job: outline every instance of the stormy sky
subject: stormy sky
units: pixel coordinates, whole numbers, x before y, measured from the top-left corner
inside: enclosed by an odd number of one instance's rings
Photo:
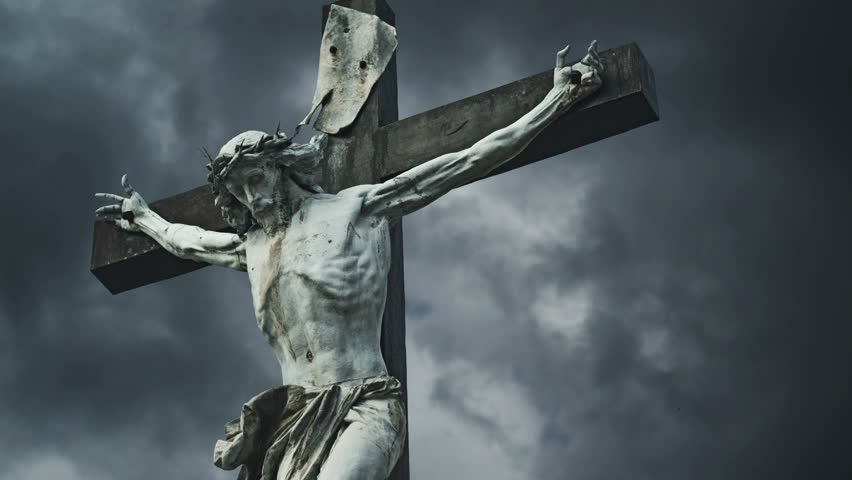
[[[411,478],[566,479],[749,479],[850,478],[850,262],[849,63],[844,52],[846,13],[812,2],[512,1],[392,1],[397,16],[400,118],[551,68],[556,50],[571,42],[577,58],[592,38],[604,49],[636,41],[655,70],[662,121],[453,192],[405,221]],[[0,479],[234,479],[211,464],[212,446],[244,400],[280,382],[275,359],[255,325],[246,275],[215,266],[114,297],[88,272],[95,191],[119,191],[123,172],[149,202],[200,185],[206,176],[198,146],[213,150],[240,131],[294,125],[306,114],[313,93],[320,40],[320,1],[248,0],[185,0],[181,2],[0,0],[0,116],[4,168],[0,180],[2,228],[0,291]]]

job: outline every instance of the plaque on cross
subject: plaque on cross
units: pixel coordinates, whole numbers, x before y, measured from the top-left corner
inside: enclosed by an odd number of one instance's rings
[[[393,397],[405,404],[405,336],[402,232],[401,217],[461,185],[517,168],[657,120],[658,114],[652,72],[637,45],[631,44],[598,53],[593,46],[580,62],[565,62],[566,48],[557,55],[558,68],[398,121],[395,52],[384,64],[352,116],[306,145],[295,145],[290,138],[249,131],[227,143],[211,163],[211,184],[147,205],[125,180],[127,198],[103,193],[121,203],[101,209],[113,222],[96,221],[91,271],[114,294],[195,270],[212,263],[248,271],[258,322],[280,359],[285,382],[299,387],[267,391],[248,402],[257,415],[229,425],[228,440],[217,449],[217,463],[226,467],[241,464],[254,479],[265,466],[242,463],[235,439],[249,436],[246,425],[261,421],[271,404],[304,402],[299,412],[272,411],[271,416],[293,414],[294,428],[306,421],[309,429],[318,430],[319,418],[305,420],[311,404],[339,405],[339,422],[344,419],[346,402],[378,402],[404,431],[406,413],[386,400]],[[329,18],[336,8],[345,7],[372,16],[392,28],[396,16],[384,0],[345,0],[323,7],[323,27],[332,22],[343,31],[351,28]],[[321,324],[322,318],[353,322],[366,339],[376,336],[379,359],[358,351],[343,362],[333,356],[348,347],[340,335],[358,335]],[[323,451],[318,464],[302,465],[291,450],[278,452],[277,463],[291,465],[294,476],[315,474],[326,460],[335,464],[324,471],[344,468],[346,460]],[[399,460],[389,478],[408,479],[406,435],[388,442]],[[243,232],[221,206],[229,199],[251,217]],[[315,158],[319,165],[307,175],[286,176],[304,159]],[[284,298],[308,298],[307,304],[287,310],[274,306]],[[340,437],[345,447],[357,451],[358,433]],[[331,54],[344,57],[346,48],[332,45]],[[354,67],[365,69],[365,60],[348,60]],[[327,350],[315,344],[319,340],[340,348]],[[328,100],[320,87],[316,99]]]

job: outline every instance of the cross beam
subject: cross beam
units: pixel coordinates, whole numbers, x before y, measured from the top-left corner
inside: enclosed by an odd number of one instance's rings
[[[374,139],[376,152],[386,147],[383,164],[378,166],[380,179],[387,178],[440,155],[465,148],[494,130],[510,124],[537,104],[552,86],[552,69],[381,127]],[[601,56],[604,64],[603,87],[585,103],[554,122],[543,132],[516,158],[494,171],[491,175],[499,174],[655,121],[659,119],[653,73],[637,45],[633,43],[602,52]],[[180,259],[167,253],[154,241],[143,234],[127,232],[100,221],[95,221],[91,272],[114,294],[203,268],[206,264]],[[213,204],[210,189],[206,185],[150,204],[151,208],[169,221],[197,225],[209,230],[224,231],[229,228]],[[358,169],[350,168],[349,178],[358,179]]]
[[[383,177],[388,178],[443,154],[464,149],[494,131],[509,125],[536,106],[553,86],[553,70],[546,71],[514,82],[390,124],[380,129],[387,144],[387,162]],[[541,133],[517,156],[488,175],[493,176],[609,137],[658,120],[659,116],[653,73],[637,44],[633,43],[601,52],[603,86],[583,104],[556,120]]]
[[[552,70],[398,121],[397,104],[396,59],[395,53],[352,126],[329,138],[320,183],[326,191],[334,193],[353,185],[378,182],[446,153],[466,148],[494,130],[508,125],[538,104],[552,86]],[[602,53],[604,87],[591,99],[548,127],[517,157],[496,171],[492,175],[531,163],[657,120],[658,114],[652,72],[637,46],[632,44]],[[91,271],[114,294],[198,269],[207,265],[173,257],[142,233],[130,233],[98,220],[95,224]],[[403,395],[407,397],[405,341],[402,221],[391,230],[391,266],[388,277],[387,299],[382,322],[381,348],[389,373],[400,379],[403,385]],[[196,225],[208,230],[225,231],[229,229],[215,207],[209,185],[151,203],[151,208],[171,222]],[[378,16],[392,26],[396,17],[385,0],[338,0],[336,4]],[[408,480],[408,443],[389,480]],[[323,31],[330,9],[330,4],[323,7]]]

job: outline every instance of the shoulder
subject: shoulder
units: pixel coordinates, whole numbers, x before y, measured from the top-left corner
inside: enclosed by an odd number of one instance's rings
[[[353,201],[357,201],[360,207],[360,215],[370,217],[377,214],[376,203],[377,198],[376,191],[382,184],[362,184],[345,189],[337,194]]]
[[[337,193],[338,196],[346,198],[360,198],[362,199],[367,196],[370,191],[376,187],[376,185],[367,184],[363,184],[347,188]]]
[[[369,184],[363,184],[347,188],[341,191],[336,194],[341,198],[351,202],[356,202],[360,205],[362,209],[370,203],[370,198],[373,196],[372,193],[375,189],[377,185]]]

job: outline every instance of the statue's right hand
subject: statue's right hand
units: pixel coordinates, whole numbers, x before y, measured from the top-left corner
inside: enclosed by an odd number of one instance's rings
[[[140,230],[139,225],[135,222],[138,218],[147,214],[150,210],[144,199],[133,188],[129,183],[126,174],[122,176],[121,183],[128,197],[126,198],[119,195],[108,193],[96,193],[94,197],[117,201],[118,203],[101,207],[95,210],[95,214],[104,219],[106,222],[114,224],[126,230],[135,232]]]

